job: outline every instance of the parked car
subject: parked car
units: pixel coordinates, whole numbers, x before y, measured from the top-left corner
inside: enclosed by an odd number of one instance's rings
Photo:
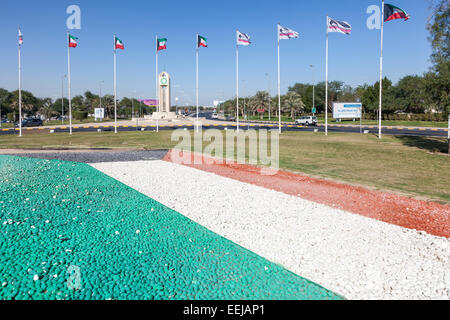
[[[308,125],[306,126],[312,125],[317,126],[318,122],[317,117],[309,116],[305,116],[300,118],[294,121],[298,125]]]
[[[21,122],[22,127],[34,127],[43,126],[43,122],[41,119],[35,118],[29,118],[22,120],[22,124]],[[14,125],[17,127],[19,127],[19,124],[17,123]]]
[[[212,115],[212,119],[218,119],[219,117],[217,113],[213,113]]]

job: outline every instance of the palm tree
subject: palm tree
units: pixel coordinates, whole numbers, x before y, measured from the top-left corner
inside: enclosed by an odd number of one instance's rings
[[[290,112],[290,116],[294,121],[295,119],[295,115],[298,111],[298,113],[304,112],[305,108],[305,104],[303,102],[301,97],[297,92],[291,91],[285,95],[283,103],[284,110],[282,111],[288,111]]]
[[[51,117],[53,113],[52,106],[52,99],[50,98],[43,98],[41,102],[41,106],[39,109],[39,113],[44,116],[46,121],[50,120]]]
[[[102,97],[102,105],[105,109],[106,113],[110,118],[113,117],[114,113],[114,96],[112,95],[104,95],[106,96]]]
[[[253,96],[254,101],[253,110],[252,108],[253,114],[254,115],[255,115],[258,109],[265,109],[265,111],[268,107],[269,95],[269,93],[265,91],[258,91],[254,97]]]

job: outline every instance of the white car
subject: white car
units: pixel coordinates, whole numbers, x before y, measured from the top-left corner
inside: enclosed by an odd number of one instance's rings
[[[302,117],[294,121],[298,125],[312,125],[316,126],[318,124],[317,117],[309,116],[304,116],[306,117]]]
[[[212,115],[212,119],[218,119],[219,117],[217,113],[213,113]]]

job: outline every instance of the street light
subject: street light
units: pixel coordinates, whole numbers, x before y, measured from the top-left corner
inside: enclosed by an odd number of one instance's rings
[[[311,69],[312,69],[313,83],[313,106],[312,111],[315,111],[315,78],[314,69],[314,65],[310,65]],[[315,114],[315,112],[313,112],[313,117]]]
[[[269,121],[271,121],[271,103],[270,86],[270,74],[268,73],[264,74],[268,77],[268,91],[269,113]]]
[[[0,128],[2,128],[2,120],[1,107],[3,99],[0,99]]]
[[[64,125],[64,79],[67,78],[67,75],[63,75],[65,76],[62,76],[62,87],[61,85],[62,91],[62,97],[61,95],[62,103],[62,112],[61,116],[62,120],[62,124]]]

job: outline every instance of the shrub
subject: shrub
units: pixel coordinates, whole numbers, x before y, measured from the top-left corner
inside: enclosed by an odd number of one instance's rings
[[[10,113],[7,114],[7,119],[11,122],[13,122],[17,120],[18,120],[18,114]]]
[[[85,119],[87,119],[88,115],[88,112],[86,111],[74,111],[73,113],[73,117],[77,120],[81,121]]]

